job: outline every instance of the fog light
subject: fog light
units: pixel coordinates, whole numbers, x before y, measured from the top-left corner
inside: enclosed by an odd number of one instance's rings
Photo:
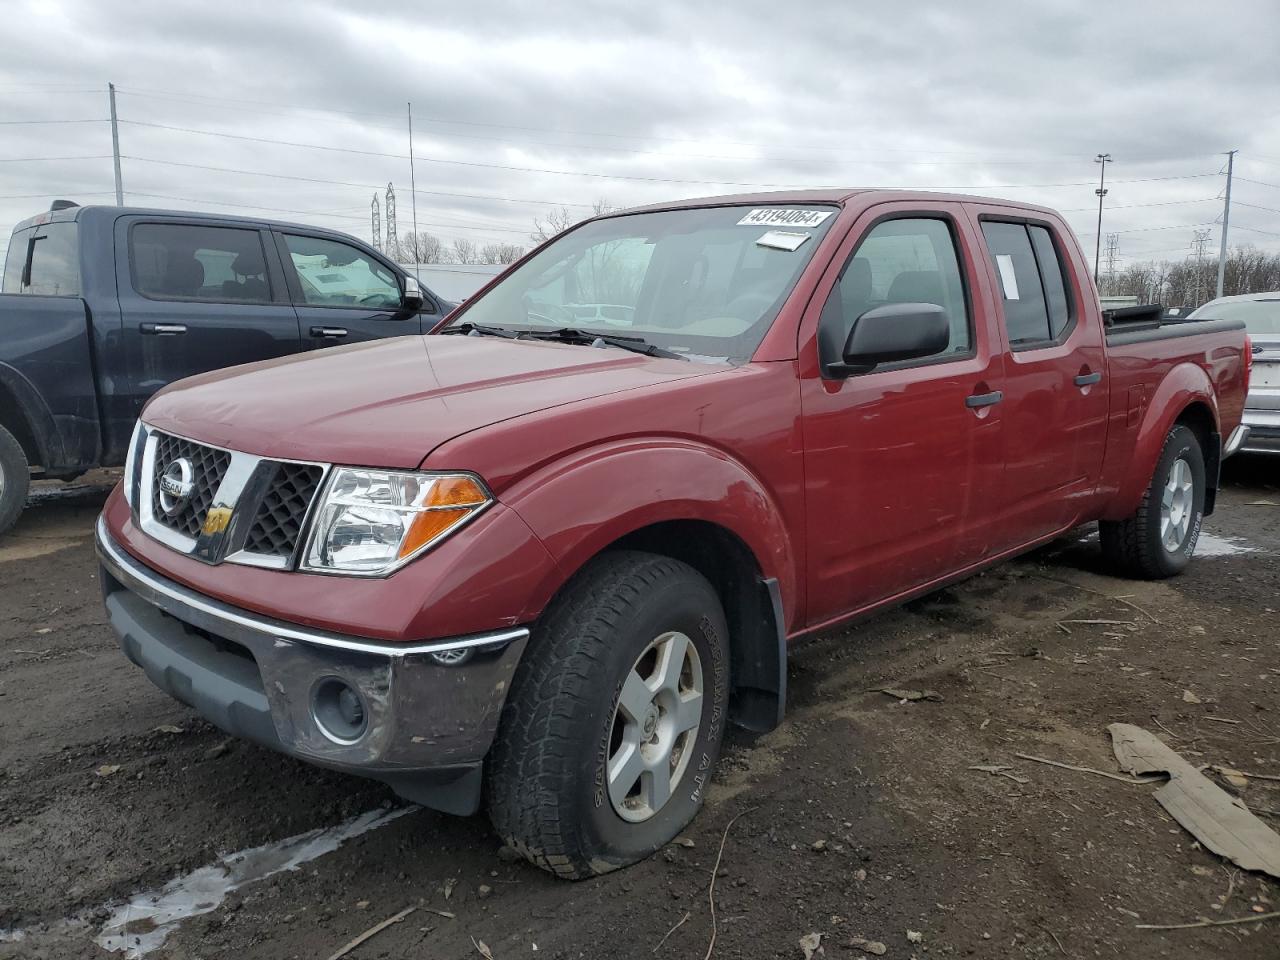
[[[367,710],[356,688],[345,681],[335,677],[329,677],[319,681],[314,690],[312,700],[312,716],[321,733],[334,742],[344,745],[354,743],[363,736],[367,728]]]

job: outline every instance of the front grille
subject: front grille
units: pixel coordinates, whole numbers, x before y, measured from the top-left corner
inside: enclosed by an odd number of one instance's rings
[[[152,514],[159,523],[192,539],[198,538],[208,510],[230,464],[231,456],[228,452],[162,433],[157,430],[153,474],[151,478]],[[169,465],[184,457],[192,466],[192,493],[173,514],[167,514],[162,505],[160,481]]]
[[[259,555],[291,558],[295,550],[307,512],[323,477],[323,468],[316,464],[277,463],[270,485],[257,510],[243,547],[246,552]]]

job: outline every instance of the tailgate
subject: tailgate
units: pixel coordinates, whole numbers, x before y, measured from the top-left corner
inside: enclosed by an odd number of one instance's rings
[[[1280,338],[1255,338],[1253,342],[1252,369],[1246,408],[1253,409],[1280,411]]]

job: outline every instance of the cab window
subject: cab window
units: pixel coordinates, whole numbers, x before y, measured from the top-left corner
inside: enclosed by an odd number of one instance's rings
[[[16,232],[10,239],[0,291],[7,294],[22,294],[48,296],[80,296],[81,284],[78,241],[78,225],[72,220],[35,226]]]
[[[1072,315],[1063,266],[1050,231],[1042,225],[983,220],[982,231],[996,272],[997,289],[1001,296],[1005,327],[1011,348],[1016,350],[1057,343],[1071,326]]]
[[[948,344],[941,352],[909,363],[936,362],[970,355],[973,343],[965,291],[955,240],[948,221],[938,218],[913,217],[883,221],[871,229],[846,263],[822,313],[821,334],[824,356],[838,356],[857,318],[877,306],[900,303],[926,303],[944,308],[951,328]],[[894,365],[886,363],[876,370]]]
[[[135,290],[144,297],[161,300],[192,300],[218,302],[266,302],[271,300],[271,290],[260,232],[254,229],[174,223],[138,223],[130,232],[129,253]]]
[[[303,302],[312,305],[389,308],[398,308],[401,303],[401,293],[397,277],[388,267],[351,245],[329,239],[285,234],[284,239],[299,280]]]

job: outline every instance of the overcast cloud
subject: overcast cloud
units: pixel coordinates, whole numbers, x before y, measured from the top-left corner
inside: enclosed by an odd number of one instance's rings
[[[752,0],[724,4],[479,1],[471,4],[288,2],[5,0],[0,52],[0,250],[13,223],[65,196],[83,203],[113,203],[106,84],[117,83],[126,203],[251,214],[334,226],[368,239],[370,197],[395,182],[400,233],[412,229],[404,104],[414,102],[418,226],[443,238],[527,243],[532,219],[557,203],[584,214],[597,198],[619,207],[671,198],[790,186],[893,186],[953,189],[1041,202],[1062,210],[1092,251],[1098,151],[1112,154],[1104,233],[1118,232],[1124,260],[1184,256],[1197,226],[1218,230],[1225,150],[1239,149],[1231,241],[1280,251],[1280,10],[1274,0],[1229,3],[901,2],[870,5],[841,0],[786,4]],[[279,139],[331,149],[263,143]]]

